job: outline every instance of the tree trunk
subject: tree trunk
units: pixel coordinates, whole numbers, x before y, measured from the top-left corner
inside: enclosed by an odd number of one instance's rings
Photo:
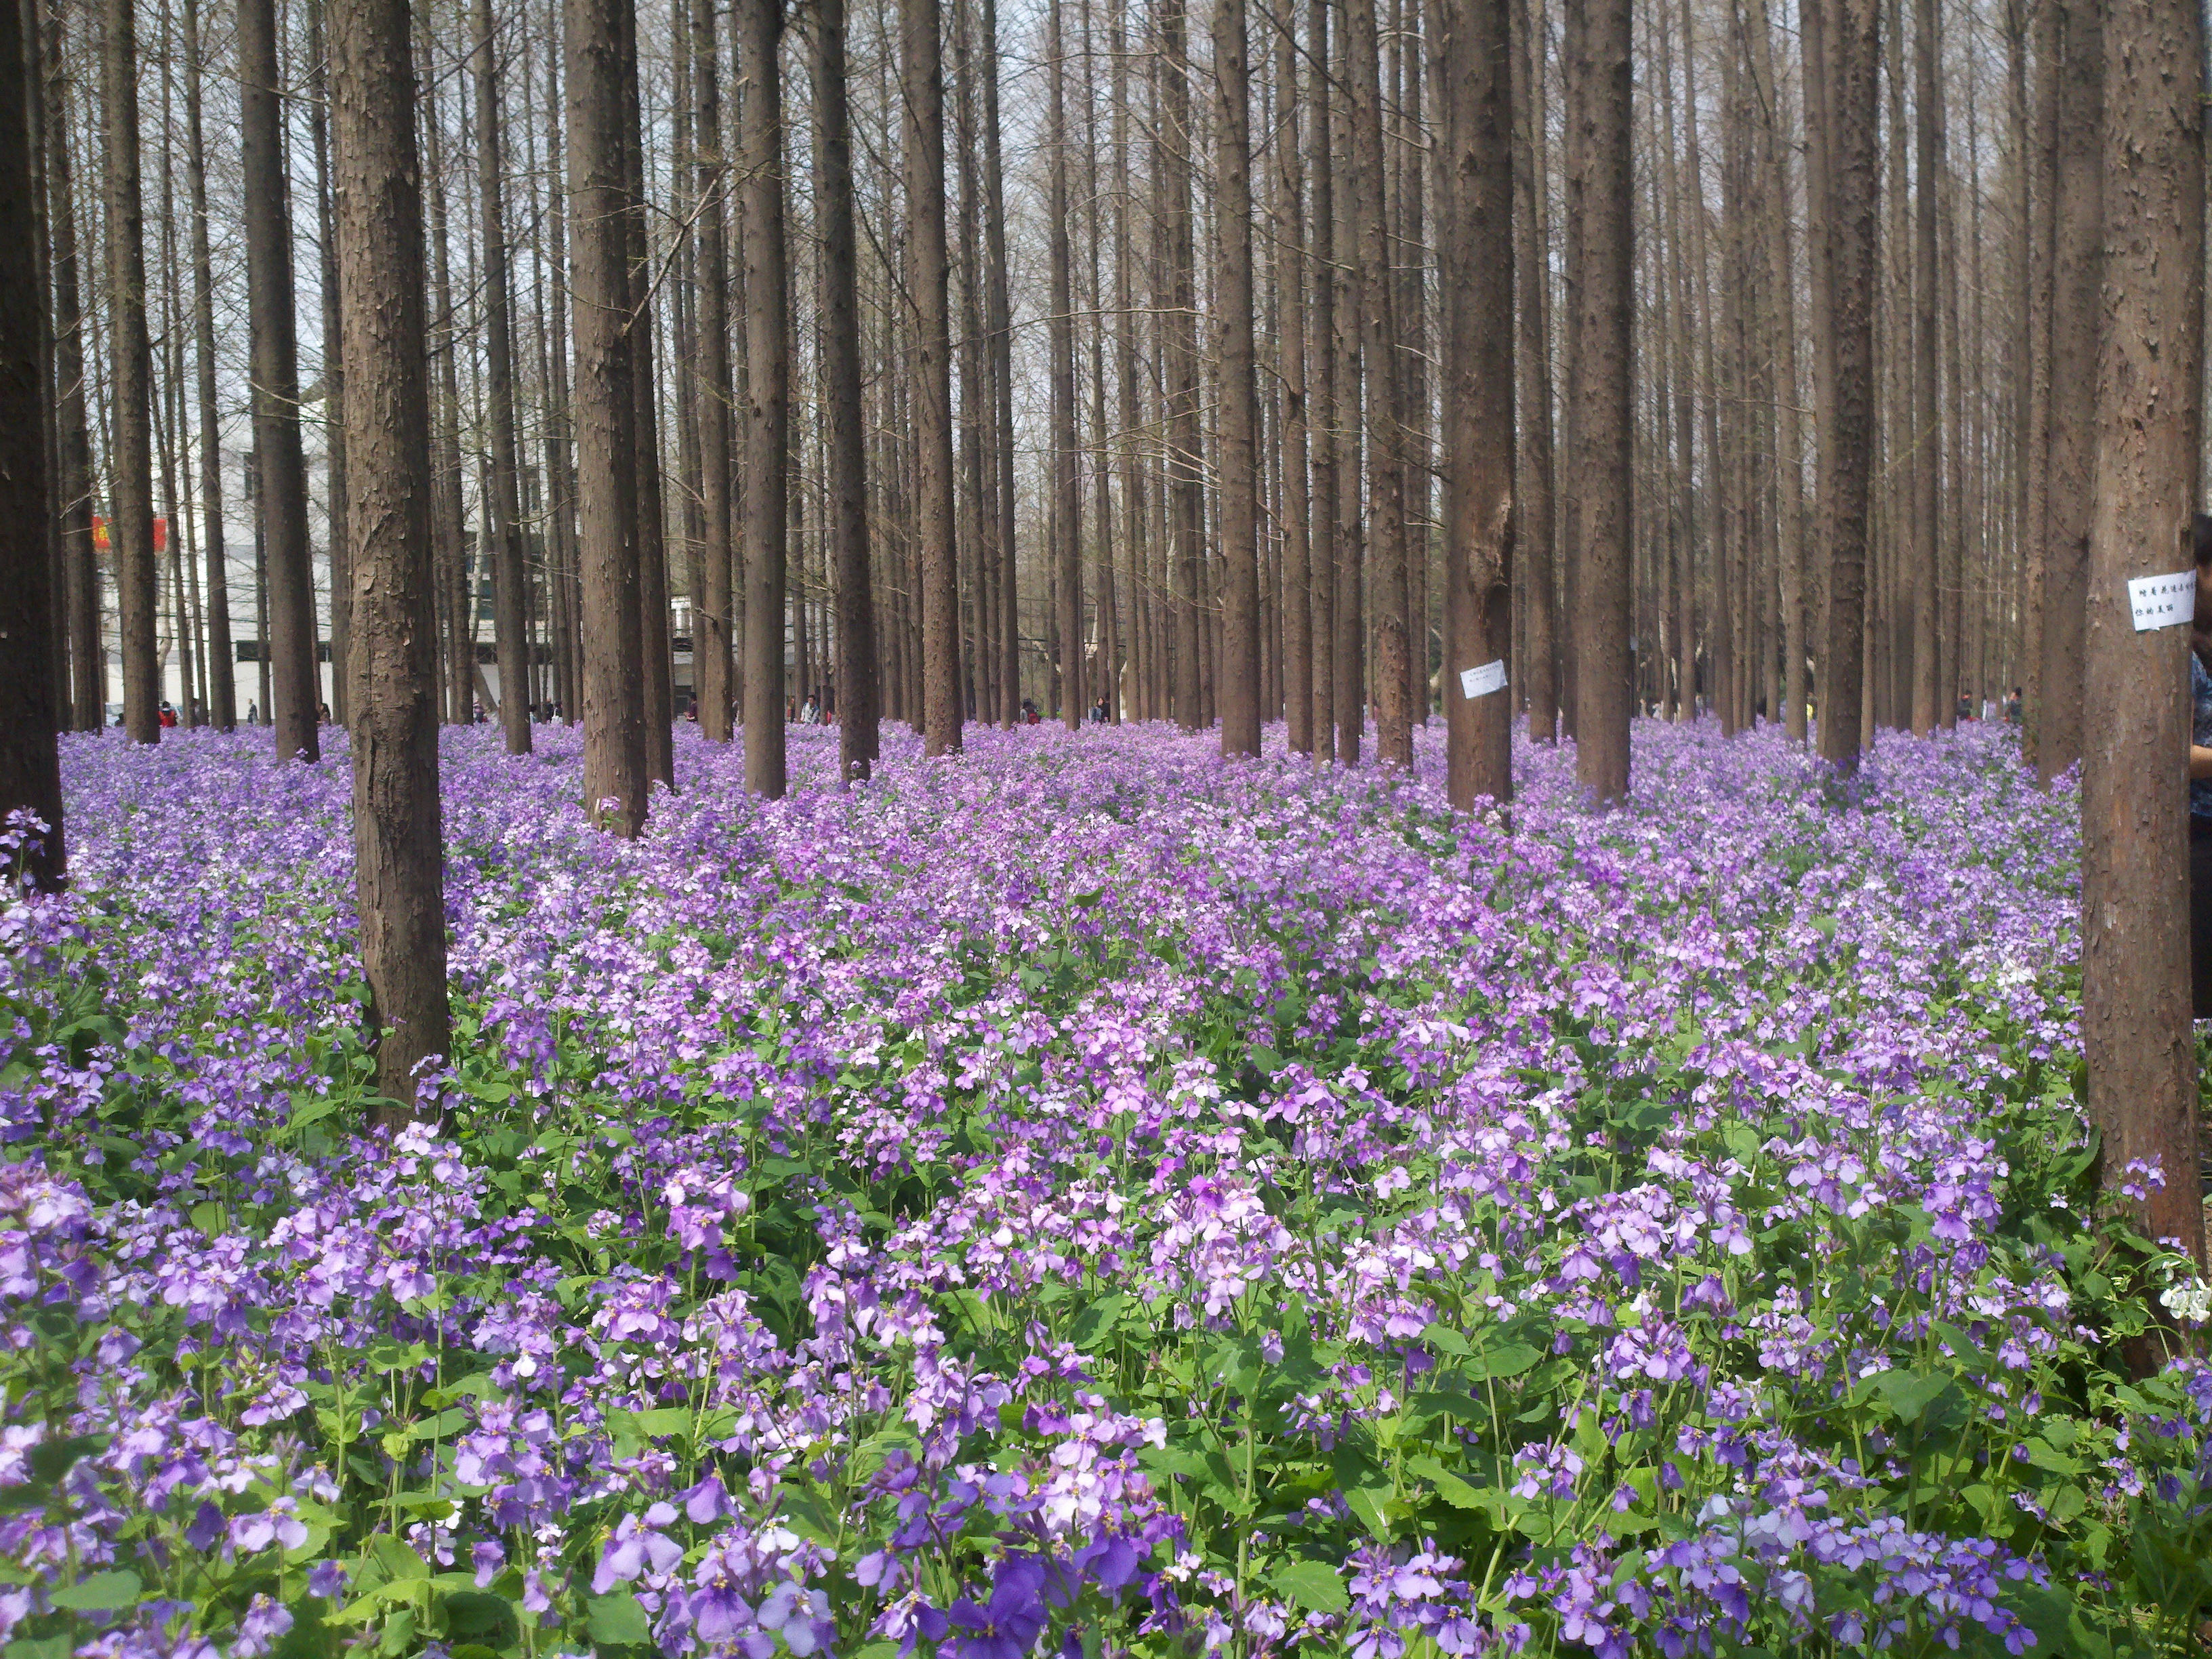
[[[315,173],[321,301],[321,366],[326,468],[325,518],[330,566],[330,647],[333,720],[343,726],[350,720],[349,692],[345,668],[349,646],[350,590],[344,531],[348,495],[343,414],[343,381],[337,266],[328,143],[326,52],[321,0],[312,0],[307,11],[309,54],[312,63],[308,115]],[[210,535],[221,534],[210,514]]]
[[[1386,222],[1378,38],[1373,0],[1349,0],[1346,41],[1352,100],[1352,176],[1359,301],[1359,337],[1364,410],[1376,648],[1373,672],[1378,757],[1384,765],[1410,769],[1413,763],[1408,689],[1410,648],[1407,635],[1407,568],[1405,480],[1401,454],[1403,374],[1396,360],[1399,345],[1392,276],[1395,252]]]
[[[1281,509],[1283,539],[1282,674],[1288,744],[1293,754],[1310,754],[1313,749],[1314,628],[1310,604],[1310,502],[1308,476],[1308,423],[1305,325],[1309,270],[1304,253],[1303,134],[1308,125],[1300,100],[1295,5],[1279,24],[1277,61],[1277,215],[1280,277]]]
[[[945,180],[945,125],[939,0],[900,0],[901,50],[910,289],[915,306],[916,331],[911,360],[915,383],[915,425],[919,447],[916,526],[921,565],[924,746],[930,757],[960,751],[962,745],[959,607],[955,543],[955,489],[949,328],[949,267]]]
[[[481,230],[483,245],[483,300],[490,459],[489,498],[483,513],[494,586],[494,633],[501,684],[501,717],[507,753],[526,755],[532,748],[526,568],[522,540],[513,383],[512,313],[504,207],[503,161],[495,22],[490,0],[473,0],[471,26],[476,36],[471,57],[477,114],[477,155]]]
[[[1214,305],[1220,374],[1219,408],[1222,547],[1225,565],[1223,652],[1219,703],[1224,755],[1259,755],[1261,725],[1257,507],[1256,386],[1255,376],[1248,42],[1243,0],[1215,0],[1212,25],[1215,79],[1216,285]],[[1409,734],[1405,764],[1411,764]]]
[[[826,412],[826,537],[837,593],[837,701],[840,730],[840,776],[847,783],[868,778],[879,752],[876,634],[871,581],[865,463],[866,422],[862,391],[853,173],[847,99],[846,22],[843,0],[818,0],[814,58],[814,161],[816,208],[821,240],[819,271],[823,359],[822,393]],[[694,0],[700,11],[712,14],[708,0]]]
[[[1048,227],[1050,385],[1054,502],[1053,542],[1060,651],[1060,714],[1068,731],[1079,731],[1085,716],[1081,530],[1081,483],[1076,408],[1073,279],[1065,81],[1065,54],[1060,0],[1049,0],[1047,7]]]
[[[2089,1114],[2102,1134],[2100,1176],[2107,1190],[2125,1189],[2140,1164],[2160,1169],[2164,1181],[2135,1206],[2142,1231],[2172,1240],[2203,1269],[2206,1246],[2198,1166],[2198,1088],[2191,1009],[2184,758],[2191,735],[2185,629],[2133,630],[2125,588],[2130,579],[2187,568],[2201,428],[2203,196],[2197,8],[2183,0],[2112,8],[2103,28],[2104,306],[2106,320],[2099,360],[2087,634],[2082,804],[2082,1024]]]
[[[2106,313],[2100,288],[2106,236],[2101,107],[2105,73],[2101,3],[2047,0],[2059,8],[2057,47],[2060,56],[2054,209],[2054,275],[2050,314],[2049,483],[2043,553],[2039,720],[2035,758],[2039,779],[2046,785],[2083,757],[2085,738],[2081,699],[2093,479],[2099,428],[2097,411],[2099,338]]]
[[[1203,557],[1204,484],[1192,181],[1194,147],[1183,0],[1162,0],[1157,9],[1159,40],[1155,184],[1163,240],[1163,327],[1166,335],[1168,479],[1173,534],[1170,588],[1174,631],[1173,714],[1184,732],[1196,732],[1202,725],[1199,578]]]
[[[66,882],[67,866],[57,730],[59,723],[51,529],[52,508],[47,472],[43,284],[36,255],[39,233],[32,90],[40,52],[31,34],[32,7],[0,7],[0,70],[12,92],[0,100],[0,636],[9,647],[0,657],[0,825],[13,811],[27,811],[46,827],[33,840],[3,860],[9,878],[40,891],[58,892]]]
[[[778,0],[744,0],[735,13],[738,66],[743,88],[741,123],[745,176],[742,223],[746,316],[746,358],[742,542],[746,596],[744,745],[747,789],[767,799],[781,799],[787,789],[785,629],[787,591],[789,418],[788,310],[779,48],[783,15]]]
[[[1633,522],[1632,342],[1633,248],[1632,169],[1630,164],[1632,28],[1629,0],[1592,0],[1579,42],[1581,91],[1572,106],[1581,131],[1583,257],[1577,295],[1580,376],[1577,501],[1578,532],[1577,778],[1582,786],[1607,804],[1625,800],[1629,787],[1631,538]]]
[[[474,641],[470,625],[459,440],[459,327],[450,276],[437,81],[434,76],[426,88],[423,141],[436,337],[440,342],[433,448],[433,532],[435,544],[435,600],[444,645],[446,719],[454,724],[470,723],[473,702]],[[417,27],[425,31],[424,58],[428,61],[426,15],[418,13]]]
[[[980,20],[981,36],[987,287],[987,325],[991,338],[992,385],[996,424],[991,452],[999,472],[993,501],[1000,518],[995,541],[1001,568],[1000,641],[1002,708],[997,712],[1005,729],[1012,729],[1020,714],[1020,651],[1016,547],[1015,458],[1012,411],[1012,328],[1000,122],[999,55],[995,0],[981,0]]]
[[[1822,700],[1819,731],[1820,757],[1842,774],[1856,772],[1862,748],[1868,512],[1873,452],[1873,306],[1875,276],[1880,0],[1832,0],[1838,12],[1829,32],[1826,112],[1830,128],[1825,149],[1829,167],[1829,307],[1834,380],[1830,399],[1832,462],[1826,469],[1821,508],[1828,571]]]
[[[1522,511],[1516,515],[1515,580],[1520,590],[1524,633],[1520,647],[1529,736],[1540,743],[1556,741],[1559,706],[1555,584],[1554,436],[1548,307],[1549,261],[1543,157],[1546,146],[1540,79],[1545,52],[1540,15],[1532,15],[1531,0],[1516,0],[1512,19],[1518,33],[1513,53],[1513,82],[1510,92],[1517,204],[1516,353],[1520,446],[1516,451]],[[1452,690],[1448,666],[1444,690],[1448,703]]]
[[[641,829],[647,806],[633,365],[634,337],[628,325],[630,290],[621,39],[630,0],[564,0],[564,66],[575,375],[574,406],[580,541],[586,807],[595,823],[628,839]]]
[[[135,14],[132,0],[104,0],[103,94],[107,142],[106,234],[112,421],[109,469],[112,492],[109,526],[120,617],[125,726],[131,739],[143,743],[159,742],[160,665],[156,654],[157,577],[151,536],[152,503],[151,354],[147,324],[137,106],[138,91]]]
[[[1437,21],[1436,89],[1441,126],[1437,242],[1445,303],[1443,319],[1445,489],[1443,691],[1448,725],[1448,798],[1464,811],[1483,798],[1502,802],[1510,799],[1512,702],[1503,682],[1510,653],[1514,544],[1514,244],[1515,167],[1510,0],[1442,0]]]
[[[97,731],[104,723],[106,666],[100,593],[100,574],[93,542],[93,466],[86,412],[87,322],[82,311],[66,75],[64,64],[64,7],[48,7],[44,48],[46,167],[54,290],[54,374],[58,428],[52,507],[61,522],[62,568],[70,672],[72,725],[79,731]]]
[[[713,0],[690,0],[696,167],[697,351],[695,371],[703,537],[700,557],[701,579],[690,599],[693,672],[701,732],[709,742],[728,743],[732,736],[732,410],[734,394],[729,350],[728,260],[723,198],[730,185],[721,127],[719,49]],[[843,83],[841,4],[836,86],[841,111]]]
[[[254,433],[260,473],[269,593],[272,714],[276,755],[314,763],[319,759],[318,645],[299,408],[292,240],[285,163],[274,0],[240,0],[237,22]]]
[[[1757,0],[1751,15],[1755,70],[1766,115],[1765,149],[1770,198],[1767,215],[1771,332],[1776,361],[1780,520],[1778,546],[1782,663],[1780,691],[1785,730],[1791,741],[1802,745],[1807,738],[1806,685],[1805,506],[1803,497],[1803,437],[1800,416],[1794,242],[1788,159],[1792,145],[1780,79],[1776,73],[1766,0]]]
[[[235,727],[234,652],[231,637],[222,503],[223,499],[213,325],[212,278],[201,95],[202,64],[196,0],[184,0],[182,16],[184,42],[188,187],[192,216],[193,318],[197,404],[200,436],[200,494],[204,514],[209,649],[210,717],[219,730],[230,731]],[[69,443],[69,410],[64,408],[64,457]],[[68,233],[74,285],[74,227]],[[81,392],[76,416],[82,441]],[[331,539],[334,550],[339,536],[334,525]],[[73,294],[68,309],[76,309]]]
[[[1313,753],[1316,765],[1328,765],[1336,758],[1336,660],[1338,564],[1342,554],[1337,536],[1341,416],[1340,406],[1334,263],[1336,254],[1329,24],[1334,0],[1310,0],[1311,88],[1307,139],[1314,161],[1312,304],[1309,312],[1314,442],[1310,516],[1314,529],[1310,561],[1311,634],[1313,643]]]
[[[429,514],[432,497],[422,216],[415,128],[416,87],[405,0],[335,0],[330,15],[337,218],[341,247],[340,331],[347,355],[348,523],[354,591],[349,672],[355,692],[351,746],[358,913],[380,1091],[402,1117],[416,1109],[417,1068],[450,1050],[436,715],[437,658]]]
[[[635,5],[620,7],[620,141],[623,152],[628,286],[626,323],[631,335],[631,390],[636,405],[631,433],[635,449],[643,734],[647,776],[674,788],[672,653],[659,442],[653,283],[642,149]]]

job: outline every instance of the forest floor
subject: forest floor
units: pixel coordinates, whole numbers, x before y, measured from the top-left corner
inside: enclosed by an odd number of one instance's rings
[[[2150,1296],[2207,1312],[2186,1269],[2095,1210],[2076,1084],[2076,804],[2038,792],[2002,727],[1881,743],[1847,792],[1779,738],[1638,723],[1630,807],[1583,811],[1567,753],[1520,748],[1511,823],[1444,809],[1439,730],[1420,733],[1418,776],[1315,773],[1280,750],[1241,763],[1160,727],[970,732],[965,757],[927,763],[896,728],[875,784],[836,792],[834,731],[793,728],[791,797],[746,798],[739,753],[679,736],[678,783],[633,844],[585,826],[577,735],[540,727],[536,757],[507,759],[491,727],[444,736],[456,1063],[435,1080],[443,1127],[368,1136],[344,758],[279,768],[257,736],[64,740],[74,892],[0,909],[1,1632],[8,1659],[104,1655],[412,1654],[1161,1655],[1897,1651],[2182,1652],[2212,1591],[2212,1371],[2194,1364],[2130,1382],[2116,1352]]]

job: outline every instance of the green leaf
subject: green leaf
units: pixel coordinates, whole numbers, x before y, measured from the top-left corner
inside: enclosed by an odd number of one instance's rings
[[[1466,1379],[1470,1382],[1492,1379],[1506,1379],[1520,1376],[1537,1364],[1541,1356],[1536,1348],[1519,1342],[1506,1342],[1474,1355],[1463,1369]]]
[[[625,1589],[592,1599],[588,1606],[587,1629],[594,1643],[613,1645],[647,1645],[651,1641],[651,1631],[647,1614],[630,1590]]]
[[[1114,1292],[1089,1305],[1072,1323],[1069,1340],[1079,1351],[1086,1351],[1111,1334],[1127,1301],[1127,1296]]]
[[[1278,1566],[1268,1576],[1268,1583],[1297,1607],[1308,1611],[1336,1615],[1349,1610],[1349,1594],[1340,1574],[1322,1562],[1295,1559]]]
[[[1423,1342],[1437,1352],[1462,1358],[1470,1356],[1474,1351],[1464,1335],[1455,1328],[1432,1321],[1421,1334]]]
[[[1378,1486],[1350,1489],[1345,1492],[1346,1501],[1352,1512],[1378,1540],[1388,1542],[1391,1535],[1389,1509],[1390,1488]]]
[[[55,1607],[84,1612],[103,1612],[120,1610],[135,1605],[143,1591],[140,1579],[133,1571],[119,1570],[102,1572],[52,1592],[50,1599]]]
[[[1877,1388],[1899,1423],[1907,1426],[1917,1422],[1928,1408],[1949,1384],[1950,1379],[1945,1375],[1916,1371],[1892,1370],[1881,1373],[1877,1380]]]

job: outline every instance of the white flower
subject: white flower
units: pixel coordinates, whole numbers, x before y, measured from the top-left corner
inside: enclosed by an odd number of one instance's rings
[[[2212,1287],[2191,1276],[2168,1287],[2160,1296],[2160,1303],[2179,1320],[2185,1323],[2200,1324],[2212,1319]]]

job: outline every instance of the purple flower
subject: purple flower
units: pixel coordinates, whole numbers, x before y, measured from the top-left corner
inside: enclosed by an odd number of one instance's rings
[[[955,1601],[947,1615],[951,1625],[964,1633],[953,1637],[953,1659],[1025,1659],[1048,1619],[1042,1595],[1046,1577],[1044,1567],[1032,1558],[1009,1556],[999,1563],[988,1602],[981,1607],[965,1596]]]

